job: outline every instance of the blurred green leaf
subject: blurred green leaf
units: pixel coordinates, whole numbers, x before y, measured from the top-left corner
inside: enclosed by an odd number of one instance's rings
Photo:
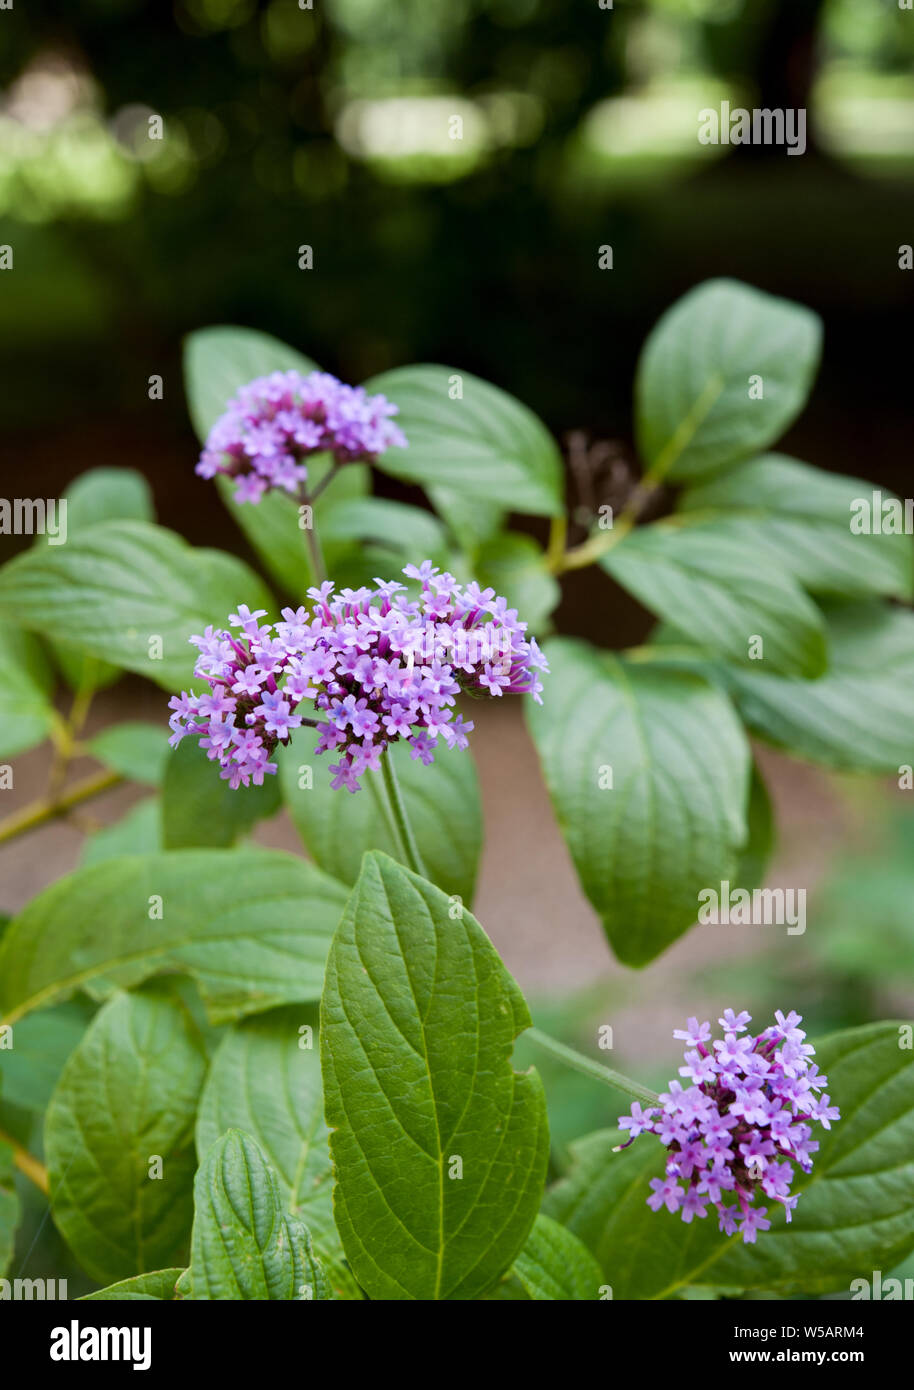
[[[908,534],[856,534],[850,529],[855,499],[872,499],[873,485],[858,479],[833,475],[783,455],[769,454],[742,464],[720,476],[682,492],[678,504],[681,512],[714,520],[714,534],[741,548],[760,572],[774,570],[791,576],[809,592],[848,597],[877,595],[911,599],[914,582],[914,546]]]
[[[253,379],[279,371],[296,371],[304,375],[318,369],[316,363],[271,335],[249,328],[229,326],[212,326],[188,334],[184,344],[184,376],[189,412],[199,439],[204,443],[211,429],[239,388]]]
[[[718,522],[681,524],[670,520],[638,528],[600,560],[602,566],[649,609],[693,641],[739,665],[758,669],[760,659],[751,655],[753,639],[761,638],[765,667],[778,674],[814,677],[826,670],[827,658],[824,621],[820,610],[784,570],[762,566]]]
[[[278,850],[177,850],[105,861],[64,877],[33,899],[0,939],[0,1016],[15,1018],[91,983],[96,992],[134,985],[163,970],[184,970],[195,978],[212,1022],[220,1023],[285,1003],[319,998],[328,946],[346,898],[346,888],[313,866]]]
[[[727,698],[698,676],[626,662],[577,641],[559,638],[547,646],[552,669],[546,705],[527,704],[527,720],[543,766],[546,783],[583,889],[599,914],[616,956],[626,965],[641,966],[650,962],[696,921],[699,889],[732,876],[747,838],[746,814],[751,756],[743,730]]]
[[[66,1061],[83,1036],[95,1012],[95,1006],[85,999],[75,998],[50,1008],[40,1010],[17,1023],[13,1031],[14,1045],[8,1050],[0,1050],[0,1075],[4,1102],[8,1102],[39,1113],[44,1112]]]
[[[163,849],[161,820],[162,816],[160,798],[153,796],[145,798],[133,806],[117,821],[87,835],[83,843],[79,862],[82,867],[133,854],[151,854]]]
[[[470,374],[438,365],[416,365],[391,370],[365,383],[366,391],[382,393],[400,409],[396,421],[409,440],[409,448],[391,447],[379,458],[377,467],[393,476],[425,486],[436,486],[523,513],[551,516],[560,514],[563,502],[561,457],[555,441],[535,414],[504,391]]]
[[[541,631],[560,601],[561,591],[557,579],[547,570],[545,553],[533,539],[520,533],[504,532],[481,545],[475,554],[474,572],[480,585],[493,587],[497,593],[506,597],[510,608],[516,608],[520,618],[528,623],[531,636]]]
[[[22,630],[12,620],[0,622],[0,758],[9,758],[42,742],[53,726],[55,715],[53,703],[54,681],[52,669],[37,637]]]
[[[100,522],[118,520],[155,521],[155,514],[150,487],[145,478],[133,469],[100,467],[90,470],[76,478],[63,494],[67,504],[67,543]],[[56,661],[68,685],[75,690],[99,689],[109,685],[120,676],[119,667],[83,651],[73,644],[58,640],[52,644]]]
[[[636,419],[639,448],[648,466],[672,481],[708,476],[769,446],[784,432],[803,408],[817,368],[821,349],[821,325],[817,316],[802,306],[773,297],[734,280],[717,279],[704,282],[685,295],[662,316],[645,342],[636,373]],[[754,376],[762,379],[763,398],[750,396]]]
[[[139,721],[128,721],[108,727],[88,741],[87,747],[94,757],[129,780],[157,787],[161,782],[169,755],[167,724],[163,718],[161,725]]]
[[[13,1254],[15,1233],[19,1220],[19,1200],[15,1189],[13,1153],[12,1146],[0,1139],[0,1276],[5,1274]]]
[[[163,847],[170,850],[194,847],[226,847],[234,844],[259,821],[275,814],[282,802],[277,776],[266,776],[261,786],[231,788],[227,780],[220,778],[217,764],[206,757],[193,739],[187,738],[171,751],[165,769],[161,792],[162,838]]]
[[[53,638],[64,637],[92,654],[108,658],[170,689],[191,683],[194,653],[188,642],[190,635],[203,632],[207,624],[223,625],[238,602],[271,610],[274,602],[257,575],[236,558],[215,550],[194,549],[174,533],[147,522],[116,521],[101,523],[63,547],[34,549],[16,557],[0,570],[0,613]]]
[[[807,681],[729,666],[722,675],[751,731],[772,743],[810,761],[846,771],[898,772],[900,767],[914,762],[914,622],[914,613],[874,602],[836,607],[826,612],[830,668],[819,680]]]
[[[408,746],[393,744],[384,755],[393,759],[416,840],[430,879],[445,893],[458,895],[466,905],[472,904],[482,840],[482,814],[476,766],[468,752],[439,747],[429,767],[410,757]],[[277,750],[283,799],[309,853],[319,866],[344,883],[354,883],[359,875],[364,850],[377,848],[397,857],[394,838],[375,793],[384,791],[369,779],[380,775],[366,772],[361,792],[353,794],[332,789],[327,756],[318,757],[314,752],[318,731],[303,727],[292,736],[290,747]]]

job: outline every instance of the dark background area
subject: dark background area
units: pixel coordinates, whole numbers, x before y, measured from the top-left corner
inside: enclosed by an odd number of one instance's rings
[[[230,517],[212,508],[193,472],[197,449],[182,394],[179,347],[186,331],[213,322],[243,323],[281,336],[348,381],[413,360],[441,361],[488,377],[535,408],[558,435],[580,428],[630,454],[632,376],[640,345],[656,317],[680,294],[706,277],[729,274],[814,307],[826,321],[825,360],[809,407],[784,444],[804,460],[907,490],[908,465],[909,330],[914,274],[898,270],[898,246],[914,238],[914,14],[882,0],[664,0],[600,9],[597,0],[317,0],[309,12],[292,0],[73,0],[64,6],[29,1],[0,16],[0,242],[14,246],[16,268],[0,277],[3,469],[28,476],[32,495],[57,495],[78,472],[98,464],[137,466],[152,481],[160,519],[195,541],[244,549]],[[769,145],[704,150],[696,140],[697,111],[725,95],[735,103],[808,107],[810,147],[801,159]],[[595,581],[589,573],[570,578],[558,626],[586,631]],[[482,140],[447,141],[449,110],[484,113]],[[636,99],[628,124],[594,140],[590,132],[620,96]],[[409,108],[380,156],[372,149],[394,101]],[[164,401],[148,400],[147,378],[164,376]],[[165,139],[148,139],[148,114],[163,116]],[[314,270],[298,270],[298,246],[313,246]],[[597,268],[602,244],[613,245],[614,269]],[[627,632],[640,622],[624,608],[618,616]]]

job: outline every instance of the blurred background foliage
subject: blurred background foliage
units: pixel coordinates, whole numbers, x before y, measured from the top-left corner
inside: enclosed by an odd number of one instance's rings
[[[619,0],[608,10],[596,0],[313,0],[173,0],[34,0],[0,14],[0,244],[14,246],[15,268],[0,280],[5,456],[49,496],[93,463],[132,463],[151,478],[161,519],[198,541],[239,543],[230,521],[203,508],[178,368],[181,335],[208,322],[239,322],[275,333],[350,381],[411,360],[439,360],[480,373],[527,401],[561,437],[574,429],[611,442],[610,459],[630,459],[630,380],[639,344],[660,312],[686,289],[710,275],[729,274],[812,305],[827,321],[826,358],[816,395],[786,446],[815,464],[904,486],[908,355],[897,345],[914,279],[898,269],[898,245],[914,239],[914,15],[891,0]],[[735,104],[808,107],[809,151],[799,159],[776,147],[705,147],[696,141],[697,112],[726,98]],[[569,581],[564,628],[584,628],[593,575]],[[164,401],[148,400],[148,376],[164,376]],[[313,246],[314,270],[298,269],[298,247]],[[614,270],[598,269],[599,247],[613,246]],[[149,116],[162,117],[163,139],[149,139]]]

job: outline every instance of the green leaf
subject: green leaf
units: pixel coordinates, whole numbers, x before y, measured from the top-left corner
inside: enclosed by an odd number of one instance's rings
[[[238,602],[272,610],[272,599],[257,576],[241,561],[216,551],[195,550],[174,533],[146,522],[115,521],[98,524],[62,548],[39,547],[18,556],[0,570],[0,613],[52,638],[68,640],[93,655],[105,657],[168,688],[190,683],[195,655],[187,640],[211,623],[223,626]],[[162,657],[158,659],[155,639],[161,639]]]
[[[346,898],[344,887],[311,865],[278,850],[183,850],[111,860],[76,871],[39,894],[7,929],[0,943],[0,1015],[11,1021],[88,983],[127,987],[163,970],[184,970],[196,978],[212,1022],[219,1023],[285,1003],[319,998],[328,946]]]
[[[175,1297],[175,1287],[179,1278],[183,1272],[181,1268],[170,1268],[139,1275],[123,1280],[84,1296],[76,1301],[172,1301]]]
[[[490,540],[502,529],[506,516],[506,508],[493,506],[488,500],[450,488],[427,483],[425,492],[438,515],[444,520],[457,543],[467,552],[473,552],[477,547]]]
[[[509,607],[516,608],[521,619],[527,622],[531,633],[540,631],[560,601],[561,591],[557,579],[547,570],[545,553],[531,537],[513,532],[505,532],[480,546],[476,553],[474,568],[476,578],[483,587],[490,586],[507,598]]]
[[[86,836],[82,848],[79,861],[80,868],[129,855],[155,853],[163,849],[161,826],[161,808],[159,798],[152,795],[137,803],[117,821]]]
[[[404,558],[414,564],[425,558],[436,560],[443,558],[447,550],[447,539],[445,529],[433,513],[416,506],[377,497],[357,497],[342,500],[333,507],[321,529],[321,540],[370,542],[392,552],[391,562],[398,564]]]
[[[699,889],[733,876],[747,836],[745,813],[749,784],[750,754],[744,733],[727,698],[695,674],[631,664],[575,641],[561,639],[549,644],[550,676],[547,704],[527,706],[528,721],[556,812],[584,891],[600,916],[616,955],[625,965],[642,966],[656,957],[696,920]]]
[[[446,895],[384,855],[369,853],[329,952],[321,1013],[321,1060],[335,1181],[334,1210],[345,1253],[359,1283],[372,1299],[473,1299],[486,1291],[517,1256],[536,1217],[548,1158],[548,1128],[542,1087],[536,1072],[514,1073],[510,1061],[514,1038],[531,1023],[523,997],[478,923],[467,911],[454,915]]]
[[[44,1129],[54,1221],[78,1260],[93,1277],[105,1283],[164,1267],[186,1241],[192,1218],[193,1123],[206,1068],[205,1048],[188,1014],[171,995],[152,991],[139,994],[118,993],[101,1009],[64,1068],[48,1108]]]
[[[380,457],[377,466],[386,473],[427,487],[431,485],[520,512],[550,516],[560,514],[562,507],[562,463],[557,445],[538,417],[520,402],[498,388],[470,374],[438,365],[416,365],[388,371],[364,384],[366,391],[383,393],[401,409],[396,421],[408,438],[408,448],[391,447]],[[462,396],[454,400],[451,393],[457,380],[462,383]]]
[[[914,764],[914,613],[871,601],[833,609],[827,615],[830,670],[814,682],[784,678],[758,671],[727,669],[723,676],[749,729],[773,744],[826,767],[851,771],[898,772],[900,766]]]
[[[275,1174],[254,1138],[234,1129],[215,1141],[203,1160],[194,1183],[195,1206],[190,1277],[190,1298],[197,1300],[328,1300],[332,1295],[320,1264],[313,1254],[307,1227],[284,1210]]]
[[[38,744],[49,734],[55,719],[53,700],[54,681],[52,669],[37,638],[17,627],[13,621],[2,621],[0,625],[0,758],[9,758]]]
[[[762,638],[763,666],[779,674],[815,677],[825,670],[827,662],[824,622],[821,612],[787,572],[760,565],[737,539],[716,523],[679,524],[675,521],[655,523],[636,530],[600,560],[602,566],[656,615],[699,644],[725,656],[729,661],[758,669],[760,663],[750,639]]]
[[[114,520],[154,521],[155,517],[152,495],[148,482],[139,471],[127,468],[98,467],[81,474],[69,486],[63,494],[67,501],[67,543],[100,522]]]
[[[213,326],[190,333],[184,342],[184,377],[190,415],[201,444],[205,442],[210,430],[241,386],[256,378],[277,371],[293,370],[305,375],[317,369],[316,363],[274,337],[256,330],[232,326]]]
[[[13,1256],[15,1236],[20,1214],[20,1205],[15,1186],[15,1172],[12,1146],[0,1139],[0,1276],[4,1275]]]
[[[186,739],[171,752],[166,765],[161,794],[163,845],[167,850],[194,847],[226,847],[234,844],[259,821],[275,814],[281,804],[281,793],[275,776],[267,776],[262,785],[232,789],[227,782],[219,777],[217,767],[203,755],[195,740]]]
[[[154,521],[155,515],[150,488],[145,478],[134,470],[130,469],[99,467],[77,477],[64,494],[67,504],[67,532],[68,542],[100,522],[114,520]],[[69,642],[57,641],[52,644],[56,661],[68,685],[75,690],[99,689],[110,684],[121,675],[118,667],[89,654]]]
[[[164,719],[161,724],[139,721],[130,721],[110,726],[89,740],[86,746],[89,752],[106,766],[130,780],[153,786],[161,784],[169,754],[167,726]]]
[[[911,599],[914,582],[914,548],[908,534],[855,534],[851,528],[855,502],[872,500],[873,486],[858,479],[833,475],[782,455],[770,454],[753,460],[685,491],[678,500],[681,512],[714,519],[714,532],[741,547],[759,569],[786,572],[811,593],[853,597],[877,595]]]
[[[51,1008],[41,1010],[14,1025],[12,1049],[0,1051],[0,1073],[4,1101],[41,1113],[46,1109],[65,1063],[83,1036],[95,1012],[93,1006],[83,999],[73,999]]]
[[[639,447],[646,462],[660,476],[680,480],[709,475],[770,446],[797,417],[807,398],[818,364],[821,348],[821,325],[817,316],[801,306],[768,295],[736,281],[717,278],[695,287],[663,315],[649,336],[639,360],[636,378],[636,422]],[[762,377],[763,399],[750,397],[751,377]]]
[[[276,750],[282,790],[286,805],[308,851],[317,864],[340,881],[352,884],[358,877],[365,848],[379,849],[396,857],[395,841],[375,794],[380,777],[366,772],[361,793],[351,794],[332,790],[326,766],[328,759],[313,752],[319,732],[304,727],[293,735],[289,748]],[[391,746],[384,756],[392,757],[418,846],[429,877],[444,893],[458,895],[464,903],[472,903],[482,839],[482,818],[478,781],[472,758],[464,751],[439,748],[434,763],[427,767],[409,757],[409,749],[401,744]]]
[[[275,1171],[284,1206],[304,1221],[319,1247],[339,1248],[332,1213],[330,1160],[319,1063],[317,1010],[299,1005],[263,1014],[237,1025],[226,1032],[213,1059],[199,1109],[196,1137],[200,1159],[227,1129],[241,1130],[255,1138]]]
[[[539,1214],[525,1245],[515,1261],[514,1272],[531,1300],[539,1301],[579,1301],[599,1299],[605,1282],[601,1269],[592,1255],[577,1237],[550,1217]]]
[[[789,1225],[777,1203],[769,1203],[770,1230],[760,1234],[754,1246],[720,1234],[713,1216],[686,1226],[676,1214],[652,1212],[646,1205],[650,1178],[662,1174],[665,1151],[648,1135],[621,1154],[612,1154],[618,1131],[601,1131],[574,1145],[576,1165],[546,1197],[545,1209],[578,1236],[597,1257],[616,1298],[641,1300],[676,1296],[688,1285],[710,1286],[728,1292],[755,1290],[814,1295],[848,1288],[850,1280],[880,1268],[890,1270],[914,1248],[914,1052],[902,1049],[902,1025],[879,1023],[835,1035],[818,1045],[816,1060],[829,1077],[828,1091],[843,1115],[828,1133],[816,1128],[821,1145],[811,1175],[797,1174],[792,1188],[802,1194]]]

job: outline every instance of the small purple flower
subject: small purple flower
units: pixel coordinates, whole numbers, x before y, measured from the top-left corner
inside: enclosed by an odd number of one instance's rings
[[[717,1210],[720,1231],[729,1236],[740,1233],[745,1243],[755,1243],[758,1233],[770,1229],[766,1207],[754,1205],[757,1193],[782,1204],[788,1222],[799,1196],[790,1192],[795,1163],[808,1173],[819,1145],[812,1137],[811,1123],[820,1122],[827,1130],[841,1115],[824,1090],[828,1080],[809,1059],[815,1050],[803,1041],[799,1015],[776,1013],[776,1024],[755,1036],[745,1033],[750,1014],[727,1009],[719,1020],[726,1037],[711,1044],[710,1026],[690,1017],[686,1030],[677,1030],[675,1036],[689,1045],[680,1074],[694,1079],[688,1088],[675,1079],[659,1097],[660,1109],[633,1104],[631,1116],[620,1119],[620,1127],[629,1130],[629,1144],[641,1133],[654,1133],[669,1150],[665,1178],[651,1180],[648,1204],[655,1212],[664,1206],[687,1223],[704,1216],[709,1202]]]
[[[619,1127],[629,1129],[631,1139],[636,1137],[643,1132],[651,1130],[653,1117],[658,1113],[656,1108],[652,1107],[643,1112],[639,1102],[633,1102],[631,1116],[625,1116],[619,1119]]]
[[[373,462],[390,447],[407,447],[407,439],[391,419],[399,410],[381,394],[369,396],[362,387],[348,386],[329,374],[315,371],[305,376],[295,371],[276,372],[243,385],[210,432],[195,471],[207,480],[220,473],[235,479],[234,501],[258,503],[270,488],[295,493],[307,478],[306,459],[315,452],[329,452],[338,464],[356,461]]]
[[[465,750],[474,724],[453,713],[458,694],[527,693],[540,702],[541,683],[536,672],[549,670],[536,644],[504,600],[471,584],[465,589],[429,562],[406,568],[421,578],[420,598],[409,600],[402,584],[377,580],[374,588],[336,591],[330,581],[308,591],[313,608],[284,609],[279,624],[260,624],[266,613],[240,605],[229,621],[238,632],[212,630],[190,640],[200,650],[193,673],[211,687],[203,695],[183,694],[170,700],[171,745],[192,733],[232,787],[261,783],[265,773],[276,773],[270,755],[303,722],[302,703],[310,700],[321,731],[315,752],[333,752],[338,760],[330,767],[333,787],[359,791],[361,773],[379,768],[381,755],[397,739],[407,742],[412,758],[430,764],[440,743]],[[490,673],[496,668],[502,673],[494,693]]]

